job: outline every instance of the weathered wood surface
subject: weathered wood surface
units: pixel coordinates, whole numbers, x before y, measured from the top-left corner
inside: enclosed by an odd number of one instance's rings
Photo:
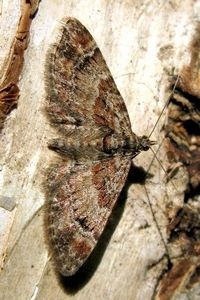
[[[44,206],[44,195],[41,188],[44,171],[52,154],[47,148],[47,142],[53,131],[43,113],[43,108],[45,104],[44,73],[45,54],[50,44],[55,40],[56,32],[62,17],[71,16],[78,18],[89,30],[99,45],[127,106],[134,132],[141,135],[150,133],[168,97],[167,88],[170,76],[178,73],[181,67],[189,61],[188,46],[193,35],[196,21],[200,20],[200,1],[102,1],[76,1],[41,1],[38,13],[32,23],[29,46],[26,52],[24,65],[20,83],[20,96],[18,106],[8,117],[1,136],[0,153],[1,164],[0,181],[0,197],[6,201],[7,197],[16,203],[15,209],[9,211],[0,207],[0,237],[1,265],[2,269],[0,287],[1,300],[16,299],[20,300],[31,299],[64,299],[131,299],[152,299],[160,277],[168,266],[165,256],[165,249],[152,215],[144,188],[141,184],[132,183],[131,175],[108,227],[92,258],[79,276],[63,280],[56,275],[49,259],[45,239],[43,222]],[[172,184],[165,185],[163,172],[155,159],[149,172],[154,176],[149,179],[147,188],[155,216],[164,237],[166,240],[166,206],[181,206],[183,201],[182,192],[186,179],[184,172],[175,183],[176,190]],[[0,19],[0,64],[2,65],[7,54],[15,31],[19,16],[19,1],[13,0],[12,5],[7,1],[3,1]],[[149,151],[142,154],[133,161],[147,170],[154,155]],[[162,143],[163,135],[161,130],[164,121],[162,117],[151,138]],[[157,156],[167,168],[165,151],[162,146]],[[177,295],[176,299],[188,299]]]

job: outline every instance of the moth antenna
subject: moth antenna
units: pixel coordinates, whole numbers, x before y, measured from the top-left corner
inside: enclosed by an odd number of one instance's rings
[[[159,151],[160,147],[158,148],[156,152],[153,150],[154,149],[150,147],[150,149],[154,155],[155,158],[164,172],[167,173],[166,169],[164,168],[161,162],[157,156],[157,152]],[[163,140],[161,143],[162,146],[162,142],[165,140],[163,138]]]
[[[153,129],[150,134],[149,137],[150,138],[158,123],[162,115],[170,100],[174,93],[180,77],[179,73],[178,75],[175,82],[173,87],[172,92],[171,92],[167,102],[165,104],[162,110],[160,115],[157,120],[153,128]],[[148,172],[150,168],[154,159],[155,156],[155,158],[166,175],[167,173],[167,172],[165,168],[163,166],[157,155],[157,154],[159,151],[163,143],[164,139],[165,138],[163,138],[156,151],[156,152],[154,151],[152,147],[150,147],[150,149],[154,155],[154,156],[151,163],[150,164],[148,168]],[[175,190],[176,188],[173,183],[172,181],[172,185],[174,186]],[[156,144],[155,142],[154,144]]]
[[[163,234],[159,226],[159,224],[155,216],[155,215],[150,198],[145,184],[144,185],[144,189],[147,199],[148,203],[153,219],[153,220],[155,224],[160,237],[162,243],[163,243],[165,251],[165,256],[167,259],[167,263],[169,268],[171,268],[172,264],[172,262],[170,256],[168,247],[163,235]],[[158,158],[157,155],[157,151],[158,153],[164,140],[164,137],[162,141],[159,145],[159,146],[155,152],[151,146],[150,148],[153,154],[154,155],[152,160],[151,161],[147,170],[147,174],[148,173],[151,167],[154,160],[155,158],[159,164],[164,172],[166,173],[166,171],[162,164]]]
[[[165,256],[167,257],[168,265],[169,269],[172,265],[168,247],[166,242],[165,241],[163,234],[160,228],[157,220],[155,216],[151,201],[147,190],[146,185],[144,185],[144,188],[147,199],[152,216],[159,234],[162,242],[164,246],[165,250]],[[165,168],[163,166],[157,155],[164,141],[164,137],[163,136],[161,143],[159,143],[158,147],[155,152],[151,146],[149,147],[153,154],[153,157],[148,167],[147,172],[148,173],[153,163],[153,162],[155,158],[161,168],[164,172],[166,175],[167,173],[167,172]],[[169,97],[164,106],[154,126],[149,135],[149,140],[156,127],[162,116],[164,111],[168,105],[170,100],[174,93],[178,82],[180,77],[179,74],[177,77],[171,93],[170,93]],[[173,188],[174,186],[175,190],[176,188],[172,181]]]
[[[162,242],[164,246],[168,263],[168,266],[171,266],[172,264],[169,252],[168,247],[165,241],[162,233],[156,218],[154,212],[150,199],[148,193],[146,186],[144,185],[145,194],[146,194],[149,205],[153,219],[156,225],[156,227],[160,236]]]
[[[156,159],[159,164],[161,168],[164,172],[166,175],[167,177],[167,171],[163,166],[157,155],[157,151],[158,152],[164,140],[164,138],[163,138],[162,142],[161,142],[159,147],[156,152],[154,151],[152,147],[150,147],[150,149],[154,155],[154,158],[152,159],[151,166],[152,164],[152,163],[155,157],[155,159]],[[173,182],[170,182],[176,190],[177,192],[177,189]],[[151,168],[148,168],[148,172],[149,170]]]
[[[162,110],[154,126],[149,135],[149,139],[150,138],[154,131],[161,118],[163,114],[163,113],[168,105],[169,103],[169,101],[174,93],[180,77],[179,74],[177,77],[171,93],[170,94],[170,95],[163,108],[162,109]]]
[[[148,169],[147,170],[148,173],[154,160],[155,157],[156,159],[163,170],[166,172],[167,171],[163,169],[165,168],[163,167],[161,162],[160,161],[157,156],[157,154],[159,151],[163,143],[164,139],[164,137],[156,150],[155,152],[152,147],[149,148],[152,152],[154,155],[152,160],[150,164],[149,165]]]

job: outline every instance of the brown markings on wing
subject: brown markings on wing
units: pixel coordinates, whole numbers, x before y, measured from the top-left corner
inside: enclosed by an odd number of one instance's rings
[[[83,25],[77,19],[69,18],[63,21],[63,25],[61,29],[61,35],[58,43],[51,48],[47,57],[46,64],[46,87],[48,96],[48,114],[54,124],[59,124],[59,128],[66,130],[66,125],[73,124],[75,125],[72,131],[75,131],[77,138],[82,139],[82,133],[79,134],[78,126],[83,126],[86,134],[93,129],[99,132],[99,136],[102,136],[102,127],[107,128],[107,132],[116,132],[127,136],[131,134],[131,127],[125,104],[118,90],[102,55],[96,43],[91,35]]]
[[[47,219],[49,240],[51,245],[58,270],[65,276],[69,276],[75,273],[85,261],[91,253],[97,242],[106,224],[111,213],[112,209],[116,202],[123,187],[131,164],[131,160],[123,157],[115,157],[110,159],[99,162],[92,162],[85,165],[75,165],[71,168],[65,163],[53,167],[49,174],[48,179],[47,196],[49,200],[47,204]]]

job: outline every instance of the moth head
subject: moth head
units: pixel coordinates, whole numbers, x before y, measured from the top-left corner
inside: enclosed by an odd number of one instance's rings
[[[140,136],[142,137],[138,137],[139,141],[138,146],[139,144],[139,151],[145,151],[149,150],[149,149],[151,146],[156,144],[158,142],[154,141],[148,140],[150,139],[146,136]]]

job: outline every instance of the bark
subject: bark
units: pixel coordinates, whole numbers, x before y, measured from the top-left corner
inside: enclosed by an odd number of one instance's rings
[[[195,32],[196,24],[200,17],[199,12],[200,1],[102,1],[76,1],[41,1],[38,13],[32,23],[30,31],[30,39],[19,84],[20,94],[17,107],[7,118],[1,133],[0,156],[1,161],[0,184],[1,207],[0,212],[0,229],[1,281],[0,292],[3,299],[49,299],[82,299],[170,299],[197,299],[200,292],[198,272],[196,268],[200,263],[194,253],[185,257],[178,243],[168,242],[170,220],[174,220],[177,212],[184,204],[184,194],[188,181],[186,169],[180,165],[175,176],[167,182],[165,171],[169,165],[163,141],[164,137],[163,125],[166,119],[166,109],[162,112],[169,97],[169,88],[172,77],[180,73],[184,65],[188,65],[190,58],[190,50],[189,46]],[[102,52],[127,106],[133,130],[137,135],[149,135],[156,124],[151,139],[158,141],[157,161],[152,151],[144,152],[134,160],[135,167],[131,171],[130,175],[109,223],[100,241],[91,257],[78,275],[71,278],[62,278],[55,273],[45,240],[44,217],[44,196],[42,184],[45,179],[44,172],[52,155],[51,151],[47,149],[47,142],[54,133],[43,112],[45,103],[44,76],[44,65],[46,53],[50,45],[54,42],[61,19],[67,16],[76,17],[85,25],[94,37]],[[20,15],[19,1],[13,0],[11,5],[7,1],[3,1],[0,19],[0,39],[1,43],[0,64],[3,66],[8,55]],[[143,173],[141,168],[147,171],[148,175],[144,187],[139,177]]]
[[[9,53],[5,60],[1,71],[0,90],[0,130],[2,129],[7,115],[16,107],[19,94],[18,82],[22,70],[24,58],[24,53],[28,45],[29,37],[29,31],[31,24],[33,18],[37,11],[38,5],[38,1],[36,0],[27,1],[21,0],[21,13],[18,24],[17,28],[16,33],[11,44]]]

